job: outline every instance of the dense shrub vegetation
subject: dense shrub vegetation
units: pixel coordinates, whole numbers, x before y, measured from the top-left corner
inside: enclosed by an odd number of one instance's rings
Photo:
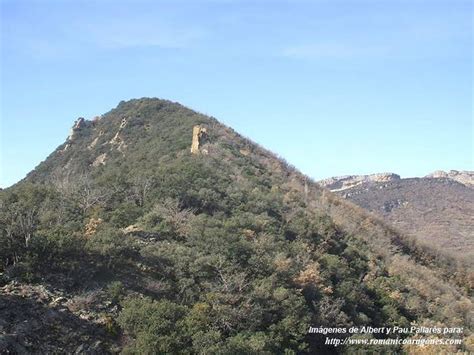
[[[88,288],[102,288],[111,302],[119,305],[119,315],[114,320],[128,340],[125,353],[288,354],[334,351],[334,347],[324,345],[325,337],[307,333],[310,326],[407,326],[411,323],[462,326],[469,332],[469,312],[471,308],[465,271],[442,265],[426,250],[425,257],[410,255],[415,248],[376,220],[320,189],[279,159],[212,120],[170,102],[142,99],[124,103],[91,126],[66,151],[63,145],[17,186],[0,192],[0,258],[4,281],[15,279],[25,282],[50,284],[74,292]],[[203,123],[210,128],[209,155],[190,155],[192,125]],[[94,157],[105,152],[108,158],[105,165],[91,166]],[[121,150],[109,143],[118,131],[123,143]],[[118,127],[125,117],[128,121],[123,130]],[[350,351],[341,346],[338,351]]]

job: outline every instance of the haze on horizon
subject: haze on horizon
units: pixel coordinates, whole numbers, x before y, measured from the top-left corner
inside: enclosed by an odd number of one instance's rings
[[[320,179],[338,175],[394,172],[404,177],[425,175],[435,170],[473,170],[472,73],[472,2],[459,0],[411,1],[261,1],[128,1],[76,2],[6,0],[1,2],[1,54],[0,187],[6,187],[21,179],[65,140],[76,117],[91,118],[109,111],[122,100],[148,96],[172,100],[214,117],[279,155],[313,178]]]

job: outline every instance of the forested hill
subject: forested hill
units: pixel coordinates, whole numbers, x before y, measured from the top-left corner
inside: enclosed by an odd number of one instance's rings
[[[416,243],[361,209],[315,184],[281,159],[215,120],[172,102],[156,99],[138,99],[121,103],[113,110],[92,120],[77,119],[67,140],[21,182],[0,192],[0,242],[1,278],[0,319],[9,319],[8,323],[0,323],[0,350],[36,352],[95,352],[238,354],[352,353],[364,347],[325,345],[325,335],[307,334],[310,326],[344,327],[368,325],[382,327],[413,325],[463,327],[463,345],[427,347],[427,351],[468,351],[472,307],[469,268],[437,251]],[[370,351],[413,351],[411,347],[370,347]],[[21,328],[27,311],[31,326]]]

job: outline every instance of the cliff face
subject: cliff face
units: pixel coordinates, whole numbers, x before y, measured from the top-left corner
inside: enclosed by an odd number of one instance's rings
[[[332,191],[340,191],[352,188],[365,183],[376,182],[384,182],[400,180],[400,176],[396,174],[392,173],[375,173],[377,174],[363,175],[349,175],[337,177],[334,177],[318,181],[320,185],[327,188]]]
[[[449,172],[441,171],[443,170],[438,170],[426,176],[426,178],[445,178],[456,181],[467,186],[469,186],[474,187],[474,171],[464,171],[450,170]]]

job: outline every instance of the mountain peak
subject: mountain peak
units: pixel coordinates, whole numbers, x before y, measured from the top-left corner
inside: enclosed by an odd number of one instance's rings
[[[141,98],[121,102],[114,108],[108,112],[91,120],[80,117],[75,121],[65,142],[32,172],[27,176],[34,181],[43,181],[52,175],[79,174],[94,172],[104,165],[111,166],[127,165],[132,169],[144,169],[141,165],[147,162],[154,167],[160,159],[175,158],[178,153],[188,151],[191,146],[193,127],[201,125],[210,125],[219,126],[218,122],[214,119],[196,112],[178,103],[157,98]],[[214,129],[214,138],[218,130]]]

